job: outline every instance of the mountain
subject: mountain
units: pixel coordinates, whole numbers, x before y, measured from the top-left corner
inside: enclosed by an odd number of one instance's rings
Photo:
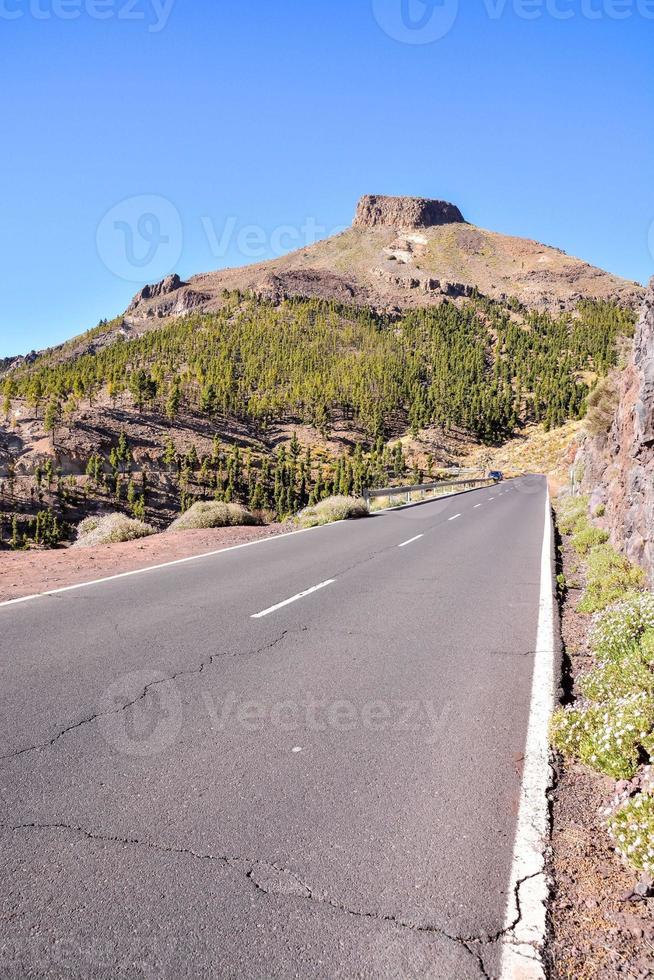
[[[330,299],[387,313],[442,303],[444,299],[469,297],[474,291],[501,302],[513,297],[530,309],[558,312],[574,309],[582,298],[609,301],[631,306],[642,299],[644,287],[612,275],[556,249],[537,242],[487,231],[466,222],[457,206],[440,201],[403,197],[367,196],[360,200],[351,229],[278,259],[246,267],[196,275],[184,283],[175,274],[155,286],[146,286],[134,299],[125,316],[136,323],[154,317],[183,315],[195,311],[213,312],[221,308],[223,290],[249,292],[276,302],[291,297]]]
[[[119,508],[163,526],[197,498],[240,500],[283,517],[321,496],[427,475],[462,462],[539,425],[547,430],[583,416],[589,391],[616,363],[621,338],[631,336],[643,289],[542,245],[474,229],[454,205],[428,199],[368,197],[361,200],[351,230],[275,261],[193,277],[185,283],[176,275],[142,289],[125,314],[53,349],[6,361],[0,368],[2,394],[0,433],[0,545],[18,522],[27,526],[36,511],[47,511],[72,524],[91,511]]]

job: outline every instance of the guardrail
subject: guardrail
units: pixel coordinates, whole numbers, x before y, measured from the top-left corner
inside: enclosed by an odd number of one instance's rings
[[[370,511],[373,500],[386,497],[403,496],[407,497],[405,503],[418,502],[427,498],[426,494],[432,493],[432,498],[442,495],[437,491],[443,491],[447,492],[450,488],[457,487],[461,488],[460,492],[477,487],[494,485],[497,481],[489,478],[480,478],[455,481],[439,481],[434,483],[391,487],[372,490],[364,490],[363,496]],[[414,495],[418,495],[416,500]]]

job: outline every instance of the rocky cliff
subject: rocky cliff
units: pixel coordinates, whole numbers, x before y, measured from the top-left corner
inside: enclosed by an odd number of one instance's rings
[[[444,201],[411,197],[395,197],[380,195],[366,195],[359,200],[353,226],[357,228],[383,227],[407,230],[432,227],[447,224],[464,222],[463,215],[456,206]]]
[[[605,519],[614,543],[632,560],[646,567],[654,587],[654,278],[648,288],[636,330],[633,350],[626,369],[615,376],[610,389],[605,392],[605,404],[610,405],[606,428],[599,423],[596,433],[587,437],[578,454],[577,467],[583,474],[581,488],[592,495],[592,508],[604,503],[606,509]]]

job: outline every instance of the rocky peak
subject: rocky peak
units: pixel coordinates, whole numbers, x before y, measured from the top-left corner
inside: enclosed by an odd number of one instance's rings
[[[453,223],[464,223],[463,215],[455,205],[443,201],[411,197],[396,197],[380,195],[366,195],[359,200],[353,226],[357,228],[386,227],[397,229],[417,229]]]

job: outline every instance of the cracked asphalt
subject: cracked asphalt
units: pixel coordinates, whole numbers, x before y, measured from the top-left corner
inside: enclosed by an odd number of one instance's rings
[[[454,980],[498,975],[527,726],[538,612],[544,481],[529,479],[292,536],[0,609],[0,866],[0,977],[180,978],[185,977],[433,977]],[[326,586],[256,620],[258,614],[321,583]]]

